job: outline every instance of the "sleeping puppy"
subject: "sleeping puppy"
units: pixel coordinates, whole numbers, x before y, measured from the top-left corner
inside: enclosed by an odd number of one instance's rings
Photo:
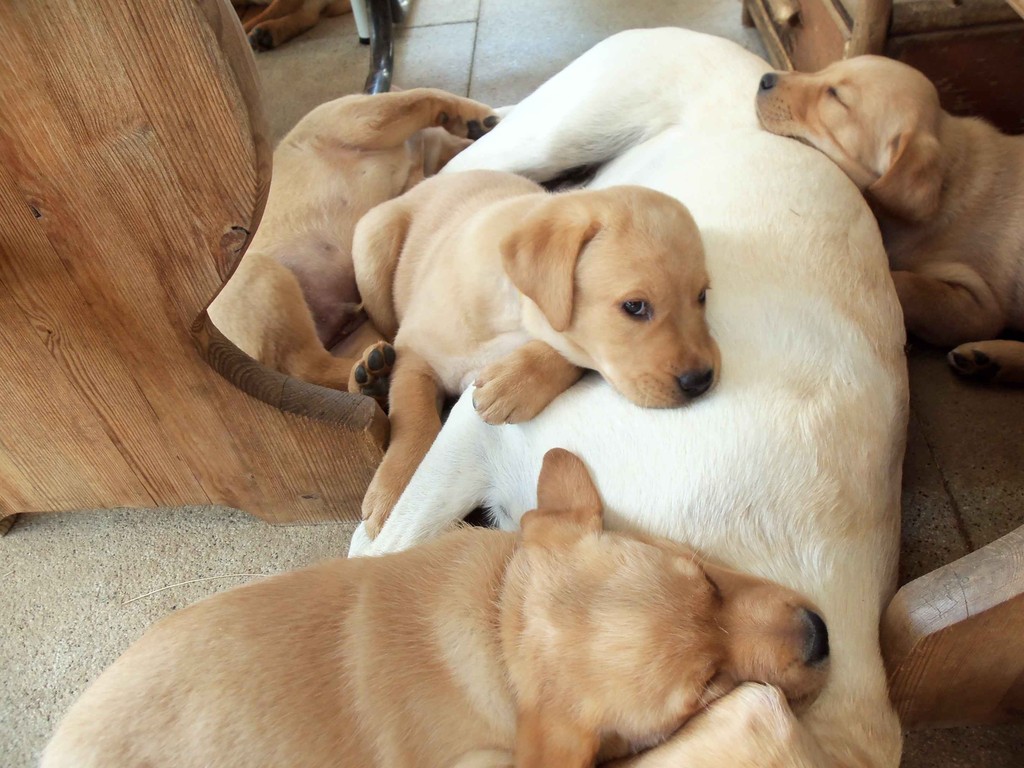
[[[955,117],[941,109],[936,89],[923,74],[904,64],[883,57],[863,56],[835,63],[816,74],[772,73],[763,76],[757,98],[757,111],[763,126],[772,132],[801,139],[829,155],[866,194],[878,217],[908,330],[928,343],[954,348],[947,358],[954,370],[963,375],[1005,383],[1024,383],[1024,342],[992,340],[1005,329],[1024,332],[1024,137],[1005,136],[980,119]]]
[[[545,455],[537,489],[538,509],[524,516],[521,535],[467,527],[403,553],[386,557],[337,560],[221,593],[164,619],[135,644],[85,692],[62,722],[42,758],[42,768],[259,766],[433,768],[500,765],[500,753],[514,753],[516,767],[586,768],[599,759],[626,757],[625,765],[657,767],[660,747],[633,758],[633,753],[664,741],[708,704],[745,680],[771,683],[799,710],[811,705],[828,675],[827,627],[811,605],[789,589],[701,561],[693,551],[667,540],[603,532],[601,498],[580,459],[558,448]]]
[[[374,206],[396,196],[442,168],[457,153],[498,121],[493,112],[485,105],[438,90],[422,88],[384,94],[347,96],[316,107],[289,132],[275,150],[272,181],[261,223],[239,265],[208,309],[213,324],[243,351],[266,366],[314,384],[384,398],[382,390],[369,391],[351,376],[362,346],[348,357],[335,357],[328,351],[361,317],[351,255],[352,233],[359,218]],[[364,360],[383,378],[390,363],[379,344],[365,349]]]
[[[703,314],[708,281],[700,235],[687,209],[675,199],[649,189],[630,187],[549,195],[536,183],[511,174],[480,171],[434,178],[401,197],[376,208],[359,222],[352,245],[356,280],[367,314],[385,338],[393,339],[397,358],[390,385],[391,444],[363,500],[363,515],[371,534],[380,528],[440,429],[438,402],[476,383],[475,407],[485,421],[494,425],[530,420],[589,369],[598,371],[623,395],[641,407],[679,407],[706,392],[714,382],[720,359]]]

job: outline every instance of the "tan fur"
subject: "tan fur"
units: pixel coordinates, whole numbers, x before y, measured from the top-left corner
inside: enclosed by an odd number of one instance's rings
[[[827,676],[827,661],[808,661],[810,606],[789,589],[698,561],[693,552],[670,541],[602,532],[600,499],[582,461],[556,448],[546,455],[537,487],[542,508],[524,517],[521,535],[465,528],[398,555],[333,561],[222,593],[161,620],[88,689],[62,722],[41,760],[43,768],[262,766],[372,766],[436,768],[500,765],[513,750],[518,768],[593,766],[603,742],[603,756],[615,757],[662,741],[710,702],[746,679],[774,683],[799,710],[815,699]]]
[[[680,376],[703,374],[710,388],[719,367],[719,352],[706,326],[702,296],[708,282],[700,236],[687,210],[672,198],[641,187],[623,187],[550,195],[528,179],[489,170],[439,176],[369,213],[358,224],[352,246],[356,278],[367,314],[386,338],[393,338],[398,360],[391,377],[391,445],[364,498],[363,515],[372,534],[381,527],[441,427],[436,404],[476,382],[475,403],[479,414],[492,425],[530,420],[589,369],[597,370],[621,393],[642,407],[680,406],[701,392],[685,392]],[[644,301],[650,317],[630,316],[622,305],[631,301]]]
[[[989,341],[1006,329],[1024,332],[1024,137],[1005,136],[981,120],[953,116],[941,109],[936,89],[923,74],[902,63],[871,55],[837,62],[816,74],[779,73],[776,86],[759,91],[757,108],[762,123],[768,130],[802,139],[828,154],[864,191],[878,216],[908,330],[928,343],[946,347],[959,346],[949,354],[950,364],[961,374],[1007,383],[1024,383],[1024,343]]]
[[[315,384],[338,389],[360,390],[350,375],[358,357],[336,358],[327,351],[358,318],[359,301],[351,258],[352,233],[359,218],[371,208],[398,195],[437,171],[467,144],[468,123],[475,122],[474,129],[486,130],[483,121],[494,116],[487,106],[434,89],[417,89],[371,96],[347,96],[317,107],[301,120],[276,149],[271,187],[262,221],[238,268],[208,309],[213,324],[245,352],[269,367]]]

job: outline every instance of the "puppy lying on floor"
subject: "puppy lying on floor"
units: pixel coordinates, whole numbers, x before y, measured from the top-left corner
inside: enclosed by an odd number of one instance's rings
[[[537,489],[539,509],[524,516],[521,535],[468,527],[396,556],[337,560],[225,592],[165,618],[140,640],[88,689],[58,728],[42,759],[43,768],[262,766],[379,766],[421,768],[503,764],[478,750],[515,751],[515,766],[581,768],[658,744],[709,703],[745,680],[775,684],[798,709],[812,703],[827,676],[828,639],[825,624],[811,606],[790,589],[699,561],[694,552],[667,540],[602,532],[602,504],[588,472],[576,456],[556,448],[545,455]],[[625,764],[656,767],[657,749]]]
[[[949,363],[959,374],[1002,383],[1024,383],[1024,343],[993,339],[1006,328],[1024,332],[1024,137],[1005,136],[980,119],[956,117],[941,110],[936,89],[922,73],[900,62],[878,56],[863,56],[835,63],[816,74],[770,73],[762,79],[756,107],[763,126],[773,132],[804,140],[832,158],[865,193],[878,216],[908,330],[928,343],[954,348],[949,355]]]
[[[361,317],[351,258],[352,233],[359,218],[371,208],[398,195],[440,170],[454,155],[496,124],[497,118],[488,106],[432,88],[382,94],[346,96],[313,109],[285,136],[274,153],[273,178],[261,224],[237,268],[208,310],[214,325],[248,355],[271,368],[321,386],[356,392],[364,390],[350,374],[357,359],[333,357],[328,349]],[[379,347],[363,355],[379,370],[389,365]],[[371,396],[384,397],[380,392],[364,391]]]
[[[581,377],[585,369],[598,370],[623,395],[642,407],[677,407],[706,392],[714,383],[720,355],[703,316],[708,280],[699,232],[686,208],[672,197],[636,185],[550,195],[534,182],[512,174],[476,171],[431,179],[410,192],[369,212],[358,224],[353,241],[355,275],[364,308],[377,330],[394,341],[397,357],[390,384],[391,444],[363,500],[363,517],[371,534],[382,526],[441,427],[438,401],[476,383],[475,406],[485,421],[494,424],[527,422]]]

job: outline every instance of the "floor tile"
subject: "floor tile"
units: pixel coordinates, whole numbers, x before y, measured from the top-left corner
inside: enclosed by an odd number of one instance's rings
[[[349,15],[323,20],[317,27],[274,50],[255,54],[264,114],[272,141],[276,143],[303,116],[317,105],[347,94],[361,92],[369,70],[370,48],[358,44],[353,17]]]
[[[1001,726],[935,730],[907,734],[901,768],[1020,768],[1024,760],[1024,726]]]
[[[357,43],[353,18],[349,15],[324,21],[308,33],[290,41],[279,49],[256,54],[264,113],[272,140],[275,144],[303,116],[319,104],[341,96],[362,91],[370,66],[370,48]],[[426,27],[398,28],[395,39],[394,85],[404,88],[424,86],[435,87],[463,95],[467,94],[476,24],[469,22]]]
[[[187,507],[171,510],[114,510],[23,516],[1,543],[4,594],[0,610],[0,643],[4,672],[0,695],[0,767],[23,768],[37,764],[39,753],[66,709],[94,678],[160,617],[218,591],[242,584],[257,576],[281,572],[346,554],[353,524],[272,526],[243,512],[213,507]]]
[[[925,436],[962,520],[972,551],[1024,525],[1024,390],[972,384],[959,379],[949,371],[941,351],[921,349],[910,355],[911,400]]]
[[[402,88],[433,87],[461,95],[467,95],[476,29],[474,22],[400,29],[396,35],[395,48],[394,84]]]
[[[471,21],[475,21],[478,15],[480,0],[411,0],[409,14],[403,26],[408,27],[415,27]]]
[[[909,427],[903,477],[902,506],[902,533],[899,581],[901,585],[965,555],[970,551],[954,509],[952,500],[946,489],[931,449],[926,440],[918,416],[912,411]]]
[[[755,32],[739,25],[741,7],[738,0],[635,0],[629,2],[611,0],[481,0],[478,32],[470,94],[473,98],[497,106],[516,103],[579,55],[610,34],[632,28],[680,25],[728,37],[763,55],[763,48]]]

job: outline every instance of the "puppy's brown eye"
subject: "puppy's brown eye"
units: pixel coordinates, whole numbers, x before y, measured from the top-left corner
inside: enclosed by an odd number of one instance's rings
[[[829,87],[827,90],[828,95],[838,100],[838,93],[835,87]]]
[[[706,301],[706,294],[707,290],[705,287],[699,294],[697,298],[699,304],[703,305]]]
[[[647,302],[642,300],[631,300],[622,303],[622,309],[626,314],[639,319],[649,319],[651,316],[651,309]]]

